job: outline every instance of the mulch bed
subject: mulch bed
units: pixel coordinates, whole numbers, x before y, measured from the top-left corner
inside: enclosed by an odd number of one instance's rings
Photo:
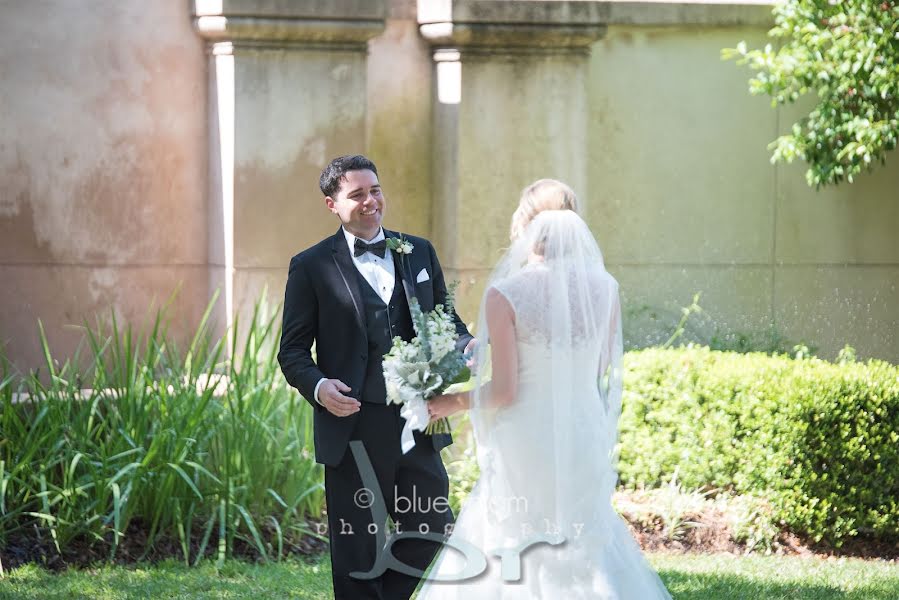
[[[738,543],[733,540],[726,521],[713,510],[704,513],[683,515],[682,519],[692,521],[695,525],[684,528],[675,539],[666,534],[664,524],[660,518],[653,519],[649,522],[625,519],[632,534],[644,551],[679,553],[730,553],[736,555],[745,555],[751,553],[745,544]],[[774,542],[771,553],[779,555],[796,555],[826,558],[852,557],[866,559],[878,559],[899,563],[899,540],[882,540],[863,535],[845,541],[839,549],[822,541],[816,542],[790,532],[782,532]]]
[[[136,518],[130,523],[125,535],[120,542],[113,560],[109,561],[111,539],[92,543],[80,539],[72,541],[63,546],[62,554],[58,553],[52,540],[46,532],[37,531],[13,534],[0,550],[0,563],[7,570],[29,563],[38,564],[52,571],[61,571],[71,567],[83,568],[99,564],[133,565],[139,562],[156,563],[166,559],[185,560],[180,542],[177,538],[158,536],[151,551],[146,550],[149,525]],[[315,558],[328,549],[328,543],[312,536],[307,535],[284,538],[284,553],[289,556],[303,558]],[[255,546],[243,539],[235,538],[232,557],[250,561],[260,561],[260,555]],[[192,565],[198,554],[203,531],[198,529],[191,538],[190,549],[190,560]],[[205,558],[216,558],[219,540],[213,532],[203,553]],[[263,530],[259,533],[271,548],[277,548],[277,542],[271,532]],[[315,522],[309,521],[310,528],[315,531]]]
[[[681,530],[674,539],[666,533],[664,524],[660,518],[645,520],[625,519],[633,535],[644,551],[679,553],[730,553],[736,555],[747,555],[747,546],[733,541],[725,519],[713,510],[697,514],[685,514],[682,518],[695,524]],[[71,567],[80,568],[108,562],[110,547],[108,543],[89,543],[83,540],[76,540],[64,546],[63,554],[58,554],[46,531],[14,534],[0,550],[0,561],[5,571],[30,562],[36,563],[52,571],[61,571]],[[885,560],[899,563],[899,540],[879,540],[861,536],[847,541],[839,548],[803,539],[786,531],[777,538],[772,551],[776,554],[814,556],[827,558],[848,557]],[[155,563],[165,559],[184,560],[180,542],[174,538],[158,537],[152,549],[145,553],[148,527],[136,518],[129,527],[111,563],[118,565],[133,565],[139,562]],[[310,535],[284,540],[285,555],[298,558],[313,559],[329,549],[326,542]],[[242,539],[235,539],[233,557],[258,562],[261,558],[255,546]],[[202,531],[194,534],[190,550],[191,564],[197,557]],[[216,558],[217,540],[213,534],[204,552],[205,558]],[[262,531],[263,538],[274,548],[276,543],[270,532]],[[310,529],[315,530],[315,522],[309,521]]]

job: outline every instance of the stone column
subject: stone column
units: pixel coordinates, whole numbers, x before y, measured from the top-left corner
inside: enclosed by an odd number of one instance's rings
[[[216,321],[223,326],[237,316],[245,324],[264,288],[270,301],[282,302],[289,257],[336,230],[337,224],[324,208],[318,185],[319,170],[332,157],[366,149],[366,68],[368,40],[383,30],[386,10],[382,0],[194,0],[195,29],[207,40],[209,51],[210,152],[209,255],[211,266],[211,288],[221,290]]]
[[[435,67],[433,175],[435,194],[432,229],[449,280],[456,279],[461,282],[459,304],[463,317],[473,322],[485,279],[509,240],[494,233],[507,227],[523,187],[542,177],[558,178],[570,184],[582,199],[587,199],[588,62],[591,46],[605,31],[602,3],[560,0],[550,1],[418,0],[420,32],[432,45]]]

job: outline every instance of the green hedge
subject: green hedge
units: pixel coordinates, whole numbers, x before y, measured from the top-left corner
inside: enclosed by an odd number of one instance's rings
[[[744,354],[711,351],[707,348],[689,347],[678,349],[649,349],[627,353],[625,360],[625,397],[620,429],[620,474],[623,485],[652,487],[670,479],[676,468],[681,483],[687,488],[715,488],[742,493],[762,493],[771,500],[780,522],[794,531],[838,544],[861,531],[881,537],[899,536],[899,368],[881,361],[835,364],[814,358],[799,359],[758,353]]]

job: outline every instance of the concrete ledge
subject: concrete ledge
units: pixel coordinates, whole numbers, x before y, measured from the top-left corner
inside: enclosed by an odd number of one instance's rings
[[[434,46],[449,46],[469,49],[486,48],[500,48],[518,53],[527,52],[544,52],[549,50],[588,51],[589,47],[605,33],[604,7],[601,3],[579,0],[492,0],[418,0],[418,18],[422,35]]]
[[[548,26],[536,24],[433,23],[420,25],[420,33],[433,46],[464,48],[470,53],[479,49],[490,50],[501,49],[515,53],[545,53],[552,50],[572,52],[588,52],[591,45],[605,33],[607,27],[600,25],[564,25]]]
[[[549,28],[579,26],[585,27],[611,25],[644,25],[648,26],[685,25],[729,26],[744,25],[773,26],[772,2],[768,0],[741,0],[737,2],[711,1],[653,0],[418,0],[418,18],[421,25],[449,23],[456,27],[493,24],[506,26],[523,25],[541,26]]]
[[[193,0],[194,29],[203,37],[212,42],[229,41],[239,45],[281,47],[295,45],[333,49],[342,45],[354,50],[364,49],[367,41],[384,30],[387,13],[385,0]]]
[[[225,41],[259,43],[268,42],[277,42],[279,46],[286,44],[295,44],[318,45],[329,47],[344,45],[364,49],[368,40],[382,32],[384,28],[384,21],[317,20],[241,17],[202,16],[195,19],[195,28],[202,37],[214,42]]]
[[[651,0],[647,1],[615,1],[605,2],[608,8],[608,25],[672,26],[683,25],[690,26],[756,26],[769,28],[774,26],[773,4],[765,2],[742,1],[738,3],[714,2],[671,2]]]
[[[604,3],[587,0],[418,0],[418,17],[420,23],[437,22],[472,23],[541,24],[548,26],[581,24],[585,25],[602,23],[605,15]]]
[[[387,18],[387,0],[192,0],[193,16],[263,17],[300,19],[377,20],[382,21]]]

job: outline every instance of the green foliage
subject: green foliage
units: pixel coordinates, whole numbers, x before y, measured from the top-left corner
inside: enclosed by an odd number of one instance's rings
[[[718,352],[690,346],[684,349],[650,349],[628,353],[625,358],[625,396],[620,428],[620,476],[626,486],[659,486],[676,471],[684,487],[756,494],[769,499],[779,523],[819,540],[825,538],[837,544],[861,531],[887,537],[899,535],[899,368],[880,361],[829,363],[818,359]]]
[[[455,435],[457,442],[452,445],[457,447],[455,452],[444,450],[443,455],[449,477],[450,485],[449,490],[450,494],[449,503],[454,515],[458,516],[466,500],[473,489],[480,475],[480,470],[477,462],[475,446],[471,443],[463,446],[458,441],[459,436]],[[460,452],[460,448],[465,448]]]
[[[141,521],[139,536],[147,534],[146,553],[161,535],[179,542],[185,563],[201,559],[206,549],[216,547],[219,561],[231,555],[236,538],[256,548],[262,557],[281,556],[285,542],[308,532],[305,516],[320,516],[323,502],[321,468],[313,460],[310,407],[283,381],[276,358],[279,331],[260,303],[245,331],[235,325],[230,335],[214,339],[207,326],[211,303],[189,347],[182,354],[169,338],[160,312],[145,336],[135,335],[130,328],[120,330],[113,315],[110,328],[85,326],[89,362],[78,354],[60,366],[51,354],[41,330],[47,374],[9,375],[0,384],[0,545],[13,534],[36,531],[52,539],[58,552],[77,539],[106,546],[113,559],[132,522]]]
[[[772,162],[802,160],[810,164],[806,176],[809,185],[839,184],[845,178],[851,183],[854,177],[877,161],[884,163],[886,152],[895,148],[899,134],[899,4],[894,0],[785,0],[774,5],[775,26],[768,34],[776,41],[760,50],[748,50],[744,41],[735,48],[722,50],[722,58],[735,58],[759,72],[750,81],[750,92],[755,95],[770,95],[773,106],[793,102],[812,92],[818,101],[810,113],[793,125],[791,133],[780,137],[769,146],[773,151]]]
[[[766,330],[746,332],[724,330],[717,324],[713,315],[703,309],[699,303],[702,292],[695,292],[691,304],[680,308],[678,317],[675,313],[646,305],[625,305],[624,334],[625,350],[631,350],[649,347],[672,347],[675,342],[681,344],[689,342],[707,346],[714,350],[728,351],[744,353],[753,352],[764,352],[770,354],[787,353],[796,344],[782,335],[773,325]],[[644,334],[639,331],[641,323],[649,326],[650,334]],[[669,318],[671,323],[675,318],[679,319],[673,325],[669,325]]]
[[[768,354],[780,354],[787,353],[789,349],[796,345],[773,326],[760,332],[722,332],[718,329],[709,339],[707,345],[711,350],[728,351],[741,353],[760,352]],[[813,352],[818,348],[811,346]]]
[[[661,346],[664,348],[672,347],[673,343],[684,334],[686,324],[692,314],[698,314],[702,312],[702,308],[698,303],[701,296],[701,291],[694,294],[691,306],[681,308],[682,315],[680,320],[676,326],[675,330],[666,342]]]
[[[755,552],[771,553],[781,532],[775,519],[769,502],[762,497],[751,494],[728,496],[719,496],[717,500],[730,515],[728,521],[733,539],[745,546],[747,554]]]

